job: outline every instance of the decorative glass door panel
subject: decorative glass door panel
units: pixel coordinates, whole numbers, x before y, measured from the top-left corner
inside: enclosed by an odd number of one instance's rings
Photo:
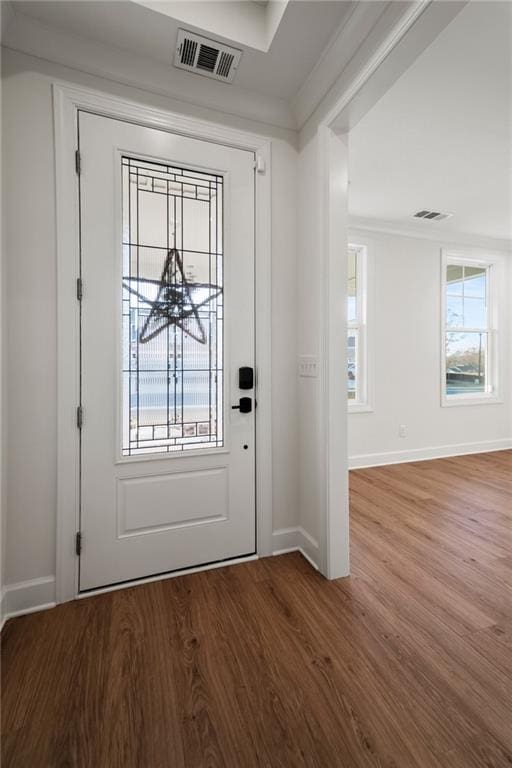
[[[223,388],[223,176],[123,156],[122,162],[123,220],[122,331],[122,456],[181,451],[223,446],[224,427]]]

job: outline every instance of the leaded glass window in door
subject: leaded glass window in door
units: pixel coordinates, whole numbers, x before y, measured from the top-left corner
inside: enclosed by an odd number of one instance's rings
[[[223,446],[223,176],[123,156],[122,161],[123,220],[122,329],[122,455],[127,456]]]

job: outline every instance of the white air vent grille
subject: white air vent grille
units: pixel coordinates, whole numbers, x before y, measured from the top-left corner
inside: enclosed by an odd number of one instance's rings
[[[413,214],[413,218],[417,218],[432,221],[440,221],[449,218],[454,215],[451,213],[447,213],[436,211],[426,210],[422,210]]]
[[[226,77],[228,76],[233,64],[234,58],[233,54],[222,51],[220,55],[219,63],[217,69],[217,73],[219,76]]]
[[[179,28],[174,63],[177,67],[225,82],[232,82],[240,61],[242,52],[239,50],[200,36]]]
[[[181,63],[187,66],[192,66],[194,65],[198,44],[194,41],[189,39],[185,39],[182,44],[181,57]]]

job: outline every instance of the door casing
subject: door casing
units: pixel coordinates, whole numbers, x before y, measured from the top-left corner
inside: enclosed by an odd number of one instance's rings
[[[76,280],[80,273],[79,226],[79,189],[74,157],[77,147],[78,109],[207,141],[248,150],[256,153],[255,196],[256,381],[256,501],[257,557],[272,554],[271,332],[271,143],[267,138],[117,98],[100,92],[53,82],[56,176],[58,369],[57,442],[56,602],[61,603],[78,597],[78,558],[75,553],[75,536],[79,528],[80,476],[80,444],[75,412],[80,401],[79,343],[80,339],[79,304],[76,291]]]

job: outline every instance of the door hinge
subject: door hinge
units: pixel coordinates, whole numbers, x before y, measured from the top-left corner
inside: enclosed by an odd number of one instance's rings
[[[266,172],[266,164],[264,159],[260,155],[256,155],[254,163],[254,166],[256,173],[263,174],[267,173]]]
[[[75,168],[77,175],[80,175],[81,171],[81,155],[79,150],[77,149],[75,152]]]
[[[76,421],[78,429],[82,429],[83,419],[83,411],[82,406],[78,406],[77,408],[76,415]]]
[[[76,283],[76,296],[79,301],[81,301],[83,296],[83,283],[82,278],[77,278]]]
[[[80,556],[82,547],[82,536],[81,532],[77,532],[76,534],[75,541],[75,552],[77,556]]]

